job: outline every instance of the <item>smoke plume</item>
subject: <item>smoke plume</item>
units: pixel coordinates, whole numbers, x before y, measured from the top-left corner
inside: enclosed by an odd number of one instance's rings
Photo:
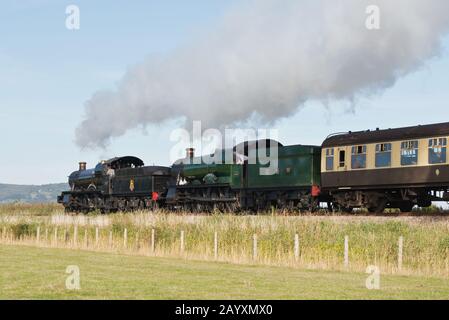
[[[449,28],[449,0],[247,0],[229,10],[217,24],[188,44],[165,56],[149,58],[127,71],[114,91],[98,91],[85,104],[85,120],[76,129],[76,143],[82,147],[104,146],[111,138],[123,135],[130,129],[179,118],[189,123],[193,120],[201,120],[204,128],[212,127],[218,128],[256,116],[265,121],[271,121],[294,114],[308,99],[329,102],[336,100],[351,100],[361,95],[368,95],[392,86],[398,79],[420,67],[428,59],[439,54],[442,38]],[[368,30],[365,24],[369,14],[365,11],[369,5],[377,5],[380,9],[380,30]]]

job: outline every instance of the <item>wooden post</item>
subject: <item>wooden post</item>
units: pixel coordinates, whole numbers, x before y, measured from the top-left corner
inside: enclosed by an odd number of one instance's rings
[[[297,234],[295,234],[294,241],[294,253],[295,261],[298,261],[299,259],[300,250],[299,245],[299,235]]]
[[[37,227],[36,236],[36,241],[39,245],[40,239],[40,226]]]
[[[110,230],[109,235],[109,247],[112,248],[113,242],[113,232],[114,231]]]
[[[67,229],[65,229],[64,232],[64,237],[65,243],[68,243],[69,241],[69,233]]]
[[[349,265],[349,237],[347,236],[345,236],[344,241],[344,266],[347,268]]]
[[[87,228],[89,227],[86,227],[84,235],[84,242],[85,248],[88,248],[89,243],[88,242],[88,230]]]
[[[100,228],[96,227],[95,232],[95,246],[98,247],[99,239],[99,229]]]
[[[58,238],[58,228],[56,227],[55,226],[54,237],[55,246],[57,246]]]
[[[217,260],[218,258],[218,232],[215,232],[214,235],[214,259]]]
[[[181,231],[180,242],[180,250],[182,254],[184,251],[184,231]]]
[[[155,231],[153,228],[151,231],[151,252],[154,253],[155,251]]]
[[[127,230],[125,227],[124,232],[124,241],[123,239],[124,243],[123,241],[124,247],[125,249],[127,246]]]
[[[139,250],[139,232],[137,232],[136,235],[136,240],[135,238],[136,246],[136,250]]]
[[[400,272],[402,271],[403,255],[403,236],[401,236],[399,237],[398,246],[398,271]]]
[[[257,234],[254,234],[253,237],[253,259],[256,260],[258,255],[257,248]]]
[[[78,226],[76,225],[75,224],[74,229],[73,241],[73,245],[75,248],[77,244],[78,232]]]
[[[2,230],[2,239],[5,240],[6,238],[6,227],[4,226]]]

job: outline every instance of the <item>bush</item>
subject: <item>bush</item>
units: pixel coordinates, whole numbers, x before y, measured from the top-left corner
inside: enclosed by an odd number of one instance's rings
[[[12,226],[12,231],[15,238],[20,238],[24,236],[30,236],[36,232],[36,227],[34,224],[24,223],[20,223]]]

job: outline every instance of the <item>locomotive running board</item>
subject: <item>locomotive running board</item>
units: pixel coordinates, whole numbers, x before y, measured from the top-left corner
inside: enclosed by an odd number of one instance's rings
[[[182,200],[186,201],[190,201],[205,202],[233,202],[237,201],[237,198],[200,198],[202,197],[197,198],[191,197],[189,197]]]

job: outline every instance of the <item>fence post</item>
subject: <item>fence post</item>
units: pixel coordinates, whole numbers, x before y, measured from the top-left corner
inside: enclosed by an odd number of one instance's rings
[[[137,252],[140,248],[139,241],[139,232],[136,232],[136,240],[135,238],[136,246],[136,247]]]
[[[182,254],[184,251],[185,246],[184,241],[184,231],[181,231],[180,242],[180,250]]]
[[[109,232],[109,247],[112,248],[113,242],[113,232],[111,229]]]
[[[155,251],[155,231],[153,228],[151,231],[151,252],[154,253]]]
[[[64,239],[66,245],[69,241],[69,233],[67,229],[67,227],[64,231]]]
[[[58,227],[55,227],[54,236],[55,246],[57,246],[58,238]]]
[[[4,226],[2,230],[2,239],[5,240],[6,240],[6,227]]]
[[[73,245],[75,248],[77,244],[78,232],[78,227],[76,224],[74,227]]]
[[[257,234],[254,234],[253,237],[253,259],[256,260],[258,255],[257,249],[258,249],[257,247],[258,243]]]
[[[215,232],[214,235],[214,259],[217,260],[218,258],[218,232]]]
[[[297,234],[295,234],[294,243],[294,253],[295,261],[298,261],[299,259],[300,250],[299,245],[299,235]]]
[[[40,239],[40,226],[37,227],[36,236],[36,241],[39,245]]]
[[[400,272],[402,271],[403,253],[403,236],[401,236],[399,237],[398,246],[398,271]]]
[[[124,248],[128,247],[127,246],[127,228],[125,228],[124,231],[124,241],[123,239],[124,243]]]
[[[84,242],[85,248],[88,248],[89,243],[88,242],[88,230],[87,228],[89,227],[86,227],[84,235]]]
[[[345,236],[344,241],[344,266],[347,268],[349,265],[349,237],[347,236]]]
[[[95,232],[95,246],[98,247],[99,239],[99,229],[100,228],[96,227]]]

